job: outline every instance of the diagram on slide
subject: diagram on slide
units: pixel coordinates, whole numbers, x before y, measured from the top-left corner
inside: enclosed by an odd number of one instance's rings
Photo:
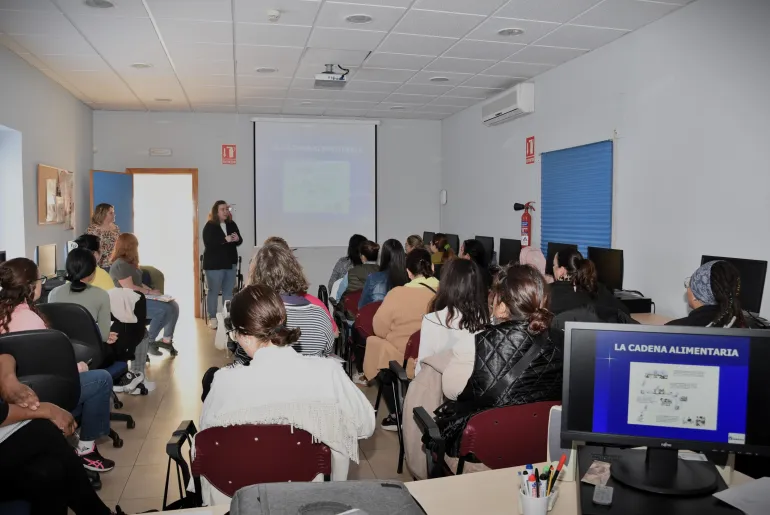
[[[631,362],[629,373],[629,407],[627,424],[707,430],[716,430],[719,401],[719,367],[637,362]]]
[[[285,213],[306,214],[348,214],[350,207],[350,192],[351,170],[350,163],[343,161],[327,161],[291,160],[284,163],[283,190],[283,209]]]

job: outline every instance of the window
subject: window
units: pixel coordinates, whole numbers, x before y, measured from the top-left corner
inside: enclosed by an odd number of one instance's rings
[[[542,154],[541,173],[541,249],[546,256],[549,242],[576,244],[585,256],[588,246],[610,248],[612,231],[613,155],[613,141],[601,142]]]

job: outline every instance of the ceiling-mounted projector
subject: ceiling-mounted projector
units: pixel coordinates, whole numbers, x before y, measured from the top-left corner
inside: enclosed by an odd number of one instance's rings
[[[335,65],[333,64],[327,64],[324,73],[316,74],[314,88],[317,89],[333,89],[338,90],[344,88],[347,82],[346,80],[349,70],[337,65],[337,67],[345,73],[339,73],[334,71]]]

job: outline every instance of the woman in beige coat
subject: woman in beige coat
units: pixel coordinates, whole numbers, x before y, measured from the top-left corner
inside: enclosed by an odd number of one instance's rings
[[[402,363],[408,338],[420,329],[423,316],[428,312],[429,306],[438,288],[438,281],[433,275],[430,255],[426,249],[416,249],[407,255],[406,261],[407,273],[411,281],[404,286],[394,288],[388,293],[373,320],[374,335],[367,338],[365,357],[363,365],[365,377],[369,379],[376,378],[380,370],[388,367],[391,360]],[[383,429],[396,431],[395,417],[389,415],[383,422]],[[394,410],[392,394],[389,394],[390,388],[385,388],[385,399],[391,414]],[[411,378],[414,374],[414,362],[408,364],[407,373]]]

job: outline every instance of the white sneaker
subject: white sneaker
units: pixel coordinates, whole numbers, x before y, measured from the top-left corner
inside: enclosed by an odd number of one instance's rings
[[[156,387],[156,386],[155,382],[153,382],[145,380],[143,383],[144,386],[148,392],[148,393],[154,391]],[[141,390],[139,386],[137,386],[137,387],[129,391],[130,396],[131,395],[141,395]]]
[[[365,378],[364,374],[361,372],[357,372],[353,377],[353,381],[355,384],[367,386],[368,382]]]
[[[208,323],[208,327],[213,330],[216,330],[218,326],[218,325],[216,317],[212,318],[211,318]]]

